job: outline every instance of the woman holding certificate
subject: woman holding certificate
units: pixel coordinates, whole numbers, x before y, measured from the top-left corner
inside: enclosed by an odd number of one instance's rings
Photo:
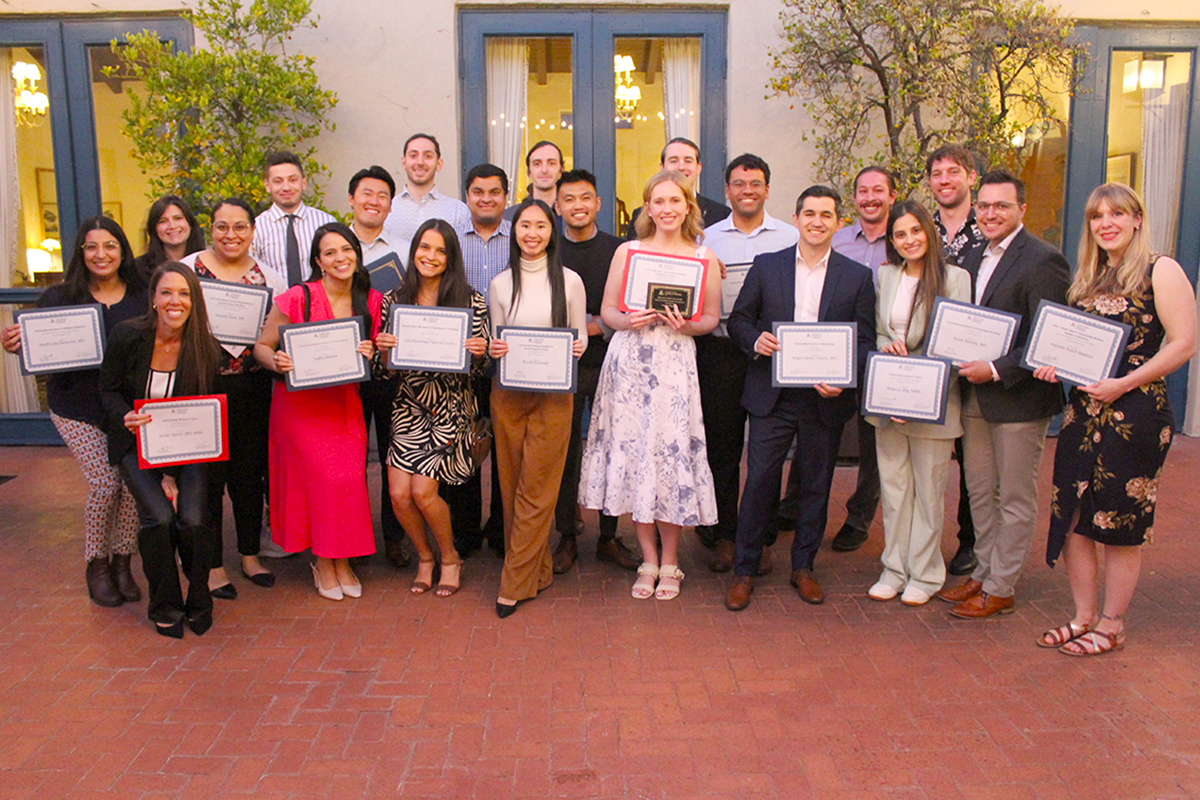
[[[461,560],[454,546],[449,507],[439,495],[439,483],[462,484],[476,469],[474,454],[474,422],[478,406],[472,389],[474,377],[482,375],[488,364],[487,347],[491,338],[486,301],[468,283],[458,239],[452,227],[441,219],[429,219],[415,231],[407,263],[411,265],[401,285],[384,296],[381,315],[386,329],[393,305],[469,309],[471,319],[464,345],[472,357],[469,373],[400,369],[400,379],[391,419],[392,441],[388,454],[389,488],[393,508],[420,558],[416,577],[411,588],[412,594],[422,594],[434,587],[436,562],[426,537],[426,526],[432,531],[440,552],[441,572],[434,595],[447,598],[459,590]],[[386,330],[377,335],[381,367],[387,364],[388,351],[397,345],[397,337]]]
[[[221,352],[209,329],[204,299],[196,276],[183,265],[169,261],[154,270],[150,287],[151,309],[141,317],[119,324],[114,330],[101,369],[100,384],[111,463],[117,464],[137,504],[140,525],[138,540],[149,593],[148,615],[161,635],[182,639],[185,622],[197,636],[204,633],[212,626],[212,599],[207,585],[212,532],[206,524],[207,463],[191,463],[168,468],[140,467],[135,433],[151,420],[152,414],[134,409],[137,400],[175,398],[211,394]],[[177,556],[189,581],[186,600],[180,583]]]
[[[720,263],[708,249],[697,244],[703,229],[701,214],[688,181],[677,171],[662,171],[651,178],[644,190],[644,211],[635,222],[639,240],[621,245],[611,262],[602,305],[602,321],[617,331],[611,340],[601,372],[583,463],[580,491],[582,504],[610,515],[632,514],[643,558],[632,592],[634,598],[672,599],[678,595],[684,574],[679,568],[678,547],[682,526],[713,525],[717,520],[714,484],[707,457],[693,337],[715,329],[720,316]],[[701,307],[694,318],[686,318],[675,305],[664,311],[645,309],[622,312],[619,307],[631,251],[706,260]]]
[[[1133,328],[1115,377],[1072,389],[1056,447],[1047,560],[1052,567],[1063,554],[1076,611],[1070,622],[1044,633],[1037,644],[1075,656],[1099,655],[1125,646],[1124,616],[1135,590],[1141,568],[1141,544],[1151,539],[1160,474],[1173,437],[1174,417],[1163,379],[1188,361],[1196,350],[1196,316],[1194,292],[1178,262],[1153,253],[1145,227],[1145,208],[1138,194],[1124,184],[1110,183],[1096,188],[1088,199],[1079,248],[1079,263],[1068,293],[1068,303],[1080,310]],[[1054,366],[1035,369],[1036,378],[1056,382]],[[1098,604],[1100,550],[1104,561],[1103,605]]]
[[[145,231],[146,251],[134,261],[142,275],[147,279],[156,267],[167,261],[182,262],[186,256],[203,250],[205,246],[203,232],[186,201],[176,195],[166,195],[156,200],[149,209]]]
[[[945,422],[941,424],[872,417],[867,420],[877,428],[876,441],[885,534],[882,575],[867,593],[872,600],[887,601],[899,595],[904,605],[923,606],[943,585],[946,573],[940,545],[944,514],[944,498],[954,440],[962,434],[958,382],[951,380]],[[921,355],[936,297],[970,303],[970,275],[963,269],[946,263],[934,221],[922,204],[909,200],[894,205],[889,215],[886,242],[887,263],[880,267],[876,326],[878,347],[882,352],[898,356]]]
[[[276,381],[270,411],[269,446],[269,507],[274,541],[290,553],[311,548],[316,559],[311,569],[319,596],[332,600],[361,597],[362,587],[348,560],[376,552],[364,467],[368,443],[357,384],[344,383],[290,391],[283,381]],[[321,226],[314,234],[310,257],[312,279],[277,296],[253,353],[262,366],[282,375],[295,369],[292,355],[280,348],[280,325],[355,318],[362,323],[361,338],[354,350],[367,359],[375,353],[372,338],[379,326],[382,295],[371,288],[357,236],[343,223],[333,222]]]
[[[514,613],[517,602],[531,598],[552,583],[552,558],[549,546],[549,536],[570,437],[574,395],[570,392],[524,391],[502,388],[500,375],[493,384],[490,401],[503,506],[505,537],[505,559],[496,611],[502,619]],[[489,310],[493,333],[488,352],[494,360],[509,357],[510,347],[499,328],[505,326],[539,329],[575,329],[569,358],[579,359],[587,345],[585,288],[581,277],[561,265],[553,213],[544,202],[530,198],[518,205],[512,222],[509,266],[490,282]],[[500,364],[502,375],[508,365]]]
[[[266,485],[268,450],[268,422],[271,397],[271,378],[254,359],[252,347],[222,343],[222,362],[213,392],[226,395],[229,432],[229,460],[211,464],[209,478],[209,517],[214,530],[209,586],[215,598],[233,600],[238,595],[223,566],[223,497],[228,489],[234,517],[242,574],[254,584],[266,588],[273,586],[275,576],[258,561]],[[249,252],[254,233],[254,215],[249,205],[239,198],[225,198],[212,211],[212,246],[182,259],[200,278],[237,284],[267,287],[278,293],[286,291],[286,283],[274,270],[261,268]],[[264,317],[257,316],[259,328]]]
[[[50,373],[45,388],[52,422],[83,471],[90,489],[83,519],[87,586],[90,599],[100,606],[113,607],[142,598],[130,568],[131,556],[136,551],[138,526],[135,503],[121,480],[119,470],[110,463],[99,386],[99,369]],[[118,323],[144,314],[148,304],[144,283],[134,264],[133,253],[122,229],[111,219],[99,215],[82,221],[61,283],[45,290],[36,302],[39,309],[100,303],[106,339]],[[4,350],[17,354],[22,346],[20,326],[12,324],[0,334]]]

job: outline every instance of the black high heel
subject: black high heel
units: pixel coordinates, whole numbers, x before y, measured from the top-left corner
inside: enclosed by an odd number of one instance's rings
[[[212,611],[204,611],[193,617],[191,616],[187,617],[187,625],[195,635],[203,635],[212,627],[213,621]]]
[[[256,585],[263,588],[272,588],[275,584],[276,575],[270,571],[266,572],[250,575],[243,568],[242,573],[245,578]]]
[[[155,623],[155,629],[159,635],[177,639],[182,639],[184,635],[184,623],[182,619],[171,625],[165,626]]]
[[[504,619],[512,615],[517,609],[517,604],[507,605],[497,601],[495,606],[497,615],[500,619]]]

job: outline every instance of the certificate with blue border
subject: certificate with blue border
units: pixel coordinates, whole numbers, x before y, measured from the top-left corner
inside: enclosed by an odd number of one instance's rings
[[[573,353],[573,344],[577,336],[576,330],[569,328],[547,328],[498,326],[497,337],[509,345],[509,352],[499,360],[497,371],[499,386],[506,389],[522,391],[560,393],[575,393],[577,383],[577,360]]]
[[[721,313],[719,318],[723,321],[727,321],[729,317],[752,264],[751,262],[733,264],[727,264],[725,273],[721,283]]]
[[[881,416],[926,423],[943,424],[946,416],[950,384],[953,373],[952,364],[948,360],[918,356],[898,356],[872,351],[868,356],[861,411],[864,416]]]
[[[293,391],[367,381],[370,377],[369,360],[356,350],[365,333],[362,317],[351,317],[322,321],[283,325],[279,326],[281,349],[291,357],[294,368],[285,374],[288,391]]]
[[[1060,381],[1077,385],[1089,385],[1114,376],[1120,364],[1120,359],[1132,330],[1131,326],[1043,299],[1039,304],[1020,365],[1031,370],[1044,366],[1053,366]]]
[[[105,342],[102,304],[77,305],[15,311],[14,319],[20,328],[21,340],[21,372],[27,375],[97,369],[103,361]]]
[[[273,292],[269,287],[221,281],[212,279],[201,279],[200,283],[207,310],[210,327],[215,338],[222,344],[249,347],[255,345],[269,310]]]
[[[853,322],[846,323],[774,322],[772,332],[780,342],[780,349],[772,354],[772,387],[811,387],[821,383],[834,387],[852,388],[857,386],[856,352],[857,324]]]
[[[228,460],[227,398],[225,394],[215,395],[170,398],[154,400],[137,400],[134,404],[135,410],[151,415],[151,421],[137,429],[139,467],[148,468]]]
[[[464,345],[470,334],[473,321],[473,310],[468,308],[451,308],[414,305],[392,305],[387,330],[397,338],[397,344],[389,352],[386,366],[390,369],[402,369],[441,372],[467,373],[470,369],[471,355]]]
[[[929,332],[924,350],[926,355],[961,363],[973,361],[993,361],[1008,353],[1021,321],[1020,315],[941,297],[934,300]]]

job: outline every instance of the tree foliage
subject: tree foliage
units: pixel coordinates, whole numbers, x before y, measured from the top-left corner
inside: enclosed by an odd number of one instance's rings
[[[263,157],[272,150],[288,149],[300,156],[310,177],[310,189],[319,199],[319,192],[311,179],[325,170],[314,156],[315,149],[301,144],[334,127],[326,121],[326,112],[337,104],[336,94],[321,89],[311,57],[287,53],[287,44],[297,27],[316,28],[316,19],[309,19],[310,0],[200,0],[190,19],[206,40],[206,48],[177,53],[152,30],[130,36],[126,44],[112,43],[123,64],[109,72],[140,82],[126,91],[131,104],[123,114],[124,129],[134,146],[133,155],[142,170],[158,176],[151,179],[151,196],[174,192],[186,199],[198,215],[206,215],[217,200],[229,196],[242,197],[258,208],[266,205],[267,198],[262,178]]]
[[[967,143],[989,164],[1017,167],[1023,162],[1027,128],[1040,132],[1067,126],[1052,98],[1074,88],[1086,52],[1083,45],[1071,41],[1072,23],[1036,0],[912,0],[903,4],[885,0],[784,0],[781,14],[783,46],[772,51],[774,74],[769,86],[776,94],[796,95],[820,127],[803,138],[815,142],[818,155],[815,165],[826,180],[844,189],[859,167],[872,162],[890,167],[900,178],[902,196],[920,184],[927,155],[944,143]]]

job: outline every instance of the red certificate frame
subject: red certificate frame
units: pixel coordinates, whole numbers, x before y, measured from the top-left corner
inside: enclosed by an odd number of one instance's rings
[[[143,469],[152,469],[198,463],[225,461],[229,459],[227,397],[223,394],[213,395],[176,397],[160,399],[134,400],[134,411],[154,414],[154,407],[173,408],[210,408],[215,415],[214,422],[217,428],[212,441],[195,443],[191,452],[176,454],[184,457],[173,456],[162,458],[148,457],[145,436],[146,426],[139,427],[136,432],[139,467]],[[212,409],[213,401],[216,401],[216,408]],[[219,437],[219,452],[216,444]]]
[[[631,264],[635,256],[646,256],[657,257],[674,261],[699,263],[701,267],[701,277],[696,298],[696,309],[694,314],[686,319],[693,321],[697,321],[703,312],[708,270],[710,265],[710,260],[686,256],[681,256],[631,248],[627,252],[618,307],[622,312],[629,312],[645,309],[645,305],[639,306],[632,306],[628,304],[626,299],[629,286]]]

